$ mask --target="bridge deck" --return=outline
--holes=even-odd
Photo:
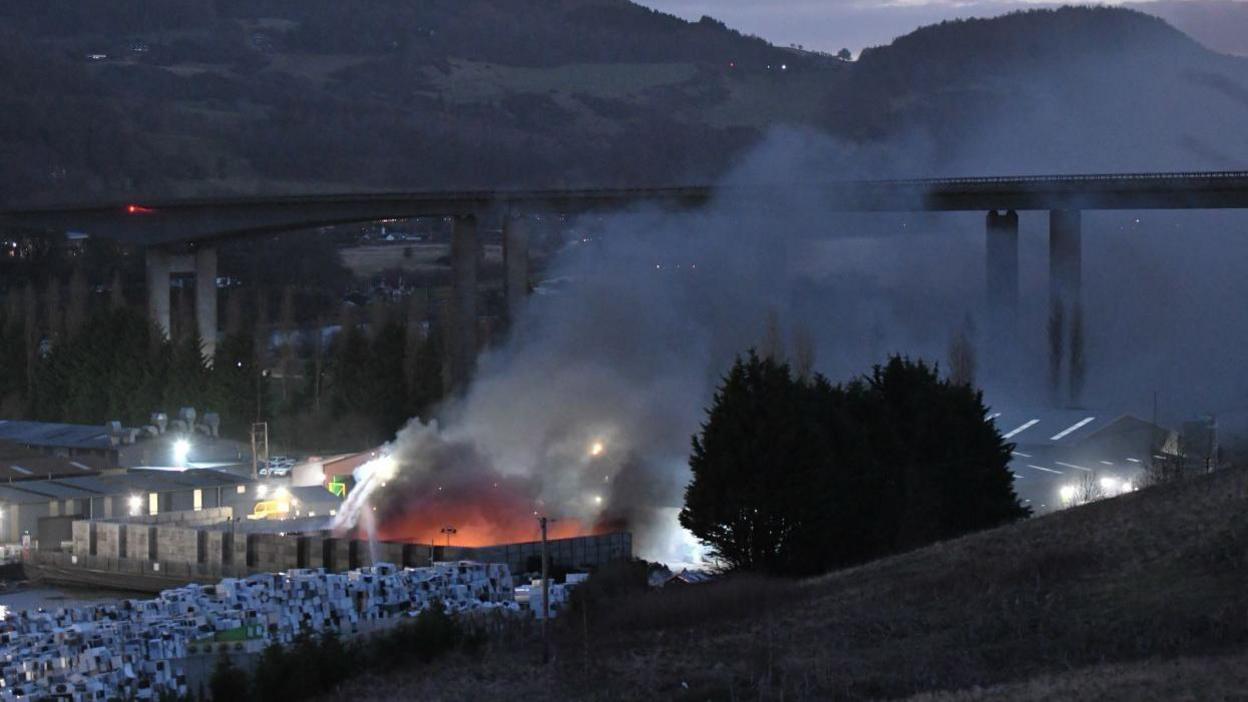
[[[719,200],[737,206],[766,208],[796,191],[813,196],[827,211],[864,212],[1026,210],[1090,210],[1205,209],[1248,208],[1248,171],[1156,173],[838,181],[823,183],[805,183],[643,188],[554,190],[482,190],[439,192],[356,193],[178,200],[134,203],[110,203],[0,211],[0,220],[32,227],[83,231],[97,236],[147,244],[214,240],[343,223],[425,216],[458,216],[496,212],[545,212],[575,214],[649,207],[668,209],[700,208]]]

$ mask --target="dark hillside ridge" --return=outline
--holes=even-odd
[[[773,128],[798,125],[855,144],[836,172],[838,177],[1206,168],[1248,163],[1248,135],[1232,126],[1248,122],[1248,62],[1213,54],[1159,20],[1134,11],[1083,8],[1031,12],[923,28],[852,63],[769,45],[709,19],[691,23],[623,0],[121,0],[98,4],[71,0],[13,0],[0,6],[0,135],[0,204],[12,206],[223,195],[509,187],[656,186],[713,182]]]

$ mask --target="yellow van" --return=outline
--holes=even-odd
[[[278,519],[285,518],[290,513],[290,502],[285,500],[265,500],[256,503],[251,514],[247,515],[247,519],[251,520],[272,519]]]

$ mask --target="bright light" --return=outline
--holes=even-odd
[[[594,503],[597,505],[602,505],[604,501],[604,498],[600,495],[595,495],[593,498]]]
[[[287,489],[283,487],[280,487],[275,490],[274,495],[275,499],[284,500],[289,497],[289,493]]]
[[[388,481],[394,478],[397,473],[399,467],[397,462],[392,456],[385,456],[376,460],[375,471],[377,477],[383,481]]]
[[[1102,477],[1099,482],[1101,488],[1106,491],[1113,492],[1118,488],[1119,480],[1113,477]]]
[[[268,486],[264,485],[258,485],[256,489],[256,494],[257,498],[264,498],[267,494],[268,490]]]
[[[143,500],[141,496],[133,495],[128,500],[128,504],[131,515],[137,515],[143,504]]]
[[[1133,482],[1127,481],[1122,484],[1121,489],[1122,492],[1125,493],[1134,491],[1134,487]]]
[[[603,454],[605,450],[604,444],[600,441],[594,441],[591,446],[589,452],[592,457],[597,457]]]
[[[177,439],[173,445],[173,454],[175,465],[184,465],[189,455],[191,447],[190,443],[185,439]]]
[[[1072,485],[1064,485],[1059,489],[1059,494],[1063,503],[1069,503],[1073,501],[1077,493],[1077,488]]]

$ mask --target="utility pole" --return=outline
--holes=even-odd
[[[543,653],[543,664],[549,663],[550,651],[548,636],[548,626],[547,621],[550,615],[549,592],[549,564],[547,534],[548,521],[553,521],[544,516],[538,516],[541,532],[542,584],[542,607],[541,630]]]
[[[267,422],[255,422],[251,428],[252,470],[252,479],[258,479],[259,475],[258,471],[260,463],[264,463],[267,466],[269,458],[269,444],[268,427]]]

